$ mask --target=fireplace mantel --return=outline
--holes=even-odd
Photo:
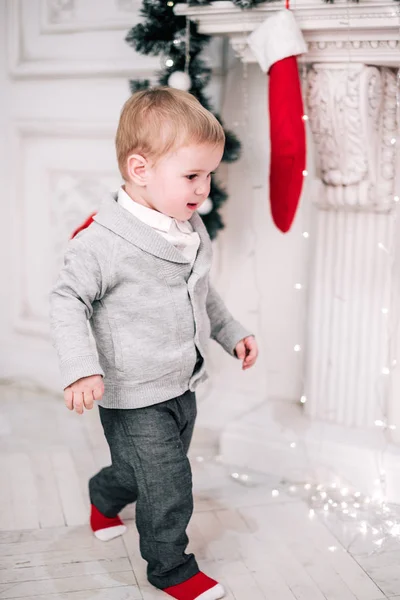
[[[362,0],[358,3],[337,1],[333,4],[327,4],[319,0],[292,0],[291,6],[302,30],[309,49],[306,59],[309,63],[353,62],[379,66],[398,67],[400,63],[400,8],[394,0],[374,1]],[[246,36],[268,17],[283,8],[283,2],[269,2],[247,10],[241,9],[229,1],[217,1],[205,6],[189,6],[185,4],[178,4],[175,8],[176,14],[185,15],[198,24],[201,33],[228,37],[236,53],[245,62],[255,62],[255,58],[246,42]]]

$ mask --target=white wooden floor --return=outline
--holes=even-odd
[[[87,412],[83,418],[68,412],[63,403],[49,396],[0,388],[0,599],[20,598],[38,600],[154,600],[168,597],[147,584],[144,563],[139,554],[133,507],[123,513],[129,529],[123,537],[104,544],[93,537],[87,525],[88,508],[87,479],[100,467],[108,463],[108,452],[99,423],[97,411]],[[276,497],[270,494],[279,482],[266,478],[256,487],[244,487],[234,481],[224,467],[210,461],[199,462],[201,440],[194,443],[192,454],[195,482],[196,510],[190,526],[191,547],[204,571],[226,585],[228,600],[378,600],[383,598],[400,599],[400,542],[394,538],[380,551],[369,537],[358,532],[356,523],[346,524],[335,518],[309,517],[307,504],[298,497],[282,492]]]

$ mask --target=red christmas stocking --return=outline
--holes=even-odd
[[[307,52],[307,46],[291,10],[283,10],[264,21],[248,38],[249,44],[263,71],[269,74],[269,100],[271,151],[270,170],[270,201],[272,216],[277,227],[284,233],[290,229],[295,216],[303,185],[306,162],[306,146],[304,112],[296,55]]]

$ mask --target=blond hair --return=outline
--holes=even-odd
[[[177,89],[166,87],[158,87],[134,93],[125,103],[121,113],[115,141],[119,168],[123,178],[127,181],[127,160],[129,155],[133,153],[141,155],[155,163],[163,156],[179,147],[192,143],[208,143],[212,145],[223,145],[225,141],[225,136],[223,128],[214,115],[202,106],[194,96],[188,93]]]

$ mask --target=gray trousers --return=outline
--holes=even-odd
[[[104,468],[89,481],[89,491],[92,504],[106,517],[114,517],[128,504],[136,501],[136,523],[140,538],[140,554],[148,562],[147,573],[149,582],[160,589],[181,583],[196,574],[199,569],[193,554],[185,553],[188,542],[186,530],[193,511],[192,480],[191,468],[187,456],[196,417],[196,398],[193,392],[188,391],[181,396],[162,403],[139,409],[108,409],[100,407],[100,416],[106,438],[110,448],[112,465]]]

